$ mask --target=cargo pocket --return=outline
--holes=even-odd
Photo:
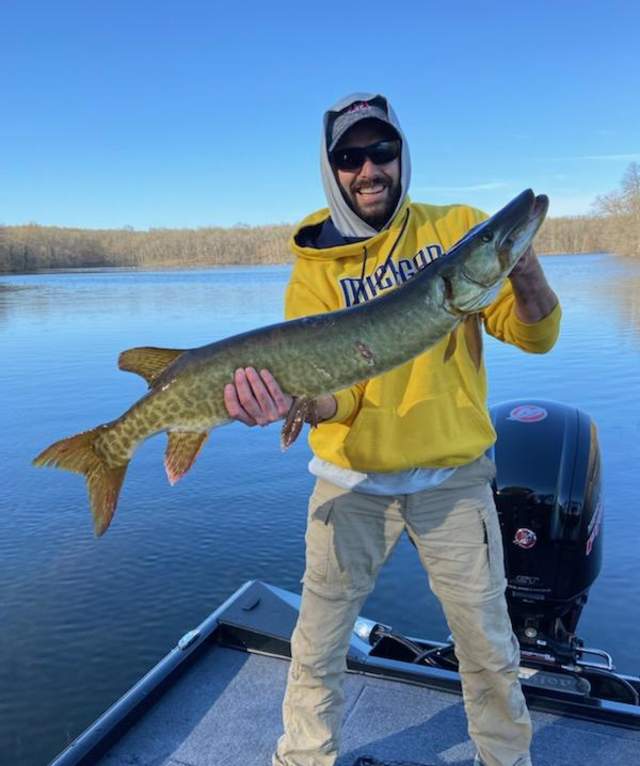
[[[506,585],[503,548],[501,535],[496,511],[492,509],[490,510],[485,508],[481,513],[489,574],[489,580],[491,588],[503,589]]]
[[[315,493],[311,497],[309,503],[309,511],[305,538],[306,546],[306,557],[305,580],[308,578],[315,582],[326,583],[328,574],[330,558],[333,544],[333,530],[330,522],[334,506],[334,499],[324,499]]]

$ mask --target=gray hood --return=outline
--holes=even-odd
[[[321,173],[324,188],[333,223],[341,234],[345,237],[370,237],[376,235],[378,231],[366,223],[349,207],[342,194],[329,161],[328,148],[328,125],[331,112],[339,112],[355,102],[382,98],[386,103],[389,122],[398,133],[402,141],[401,164],[401,194],[396,208],[384,228],[391,222],[405,200],[408,190],[411,172],[410,157],[407,142],[394,111],[386,99],[378,94],[364,93],[359,92],[348,95],[340,100],[324,113],[321,146]]]

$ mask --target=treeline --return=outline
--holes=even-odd
[[[536,252],[544,254],[606,252],[624,255],[638,255],[638,252],[631,252],[632,248],[628,247],[633,239],[630,229],[606,217],[593,215],[591,216],[579,216],[547,218],[536,238],[535,243]]]
[[[90,230],[32,225],[0,227],[0,272],[28,272],[42,269],[104,267],[188,267],[244,264],[249,265],[286,263],[292,260],[286,245],[294,227],[288,225],[219,227],[193,229],[109,230]],[[593,215],[547,219],[536,240],[536,247],[539,253],[562,253],[609,252],[627,256],[640,256],[640,166],[633,162],[624,174],[619,189],[594,200]]]
[[[40,269],[118,267],[186,267],[240,264],[267,264],[282,263],[288,261],[287,240],[292,228],[284,225],[274,226],[185,229],[152,229],[148,231],[137,231],[129,229],[109,230],[92,230],[31,225],[0,227],[0,272],[28,272]]]
[[[629,165],[622,178],[619,189],[608,194],[597,197],[592,206],[593,215],[547,219],[536,239],[536,247],[539,252],[548,253],[573,253],[602,251],[627,256],[640,256],[640,165],[634,162]]]

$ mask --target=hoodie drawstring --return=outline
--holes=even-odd
[[[362,297],[366,302],[366,292],[364,289],[364,280],[366,264],[367,259],[368,255],[366,244],[363,248],[363,258],[362,263],[361,274],[358,286],[356,298],[357,299],[356,303],[360,303],[361,291],[362,293]]]
[[[376,278],[376,287],[380,289],[382,280],[391,263],[392,256],[397,246],[403,235],[409,220],[410,208],[407,208],[406,214],[398,235],[392,246],[386,259],[380,270],[380,274]],[[360,278],[356,296],[359,303],[361,295],[366,302],[366,292],[364,288],[364,282],[366,265],[368,254],[366,244],[363,248],[363,258]]]

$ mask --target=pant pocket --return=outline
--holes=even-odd
[[[333,545],[333,530],[330,522],[334,506],[334,499],[324,500],[315,494],[310,497],[307,527],[305,538],[306,546],[306,560],[305,577],[320,582],[326,582],[329,570],[329,561]]]
[[[484,541],[486,548],[487,561],[489,572],[490,582],[493,587],[502,588],[506,586],[504,557],[501,533],[497,513],[494,508],[484,508],[481,514],[482,523],[484,531]]]

